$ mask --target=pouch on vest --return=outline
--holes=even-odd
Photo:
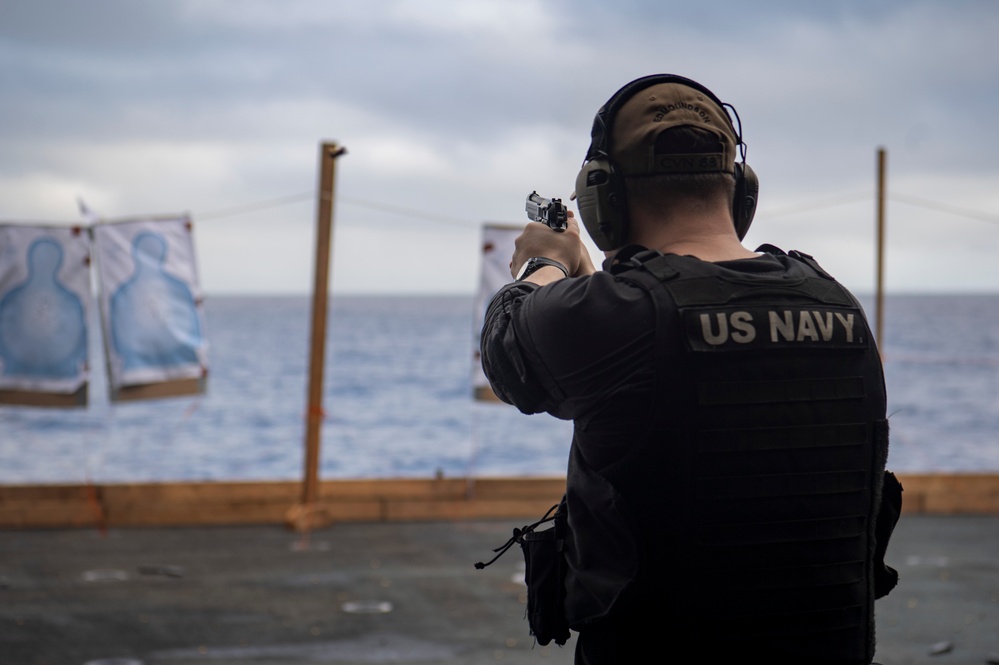
[[[889,540],[901,514],[903,488],[901,484],[893,473],[885,471],[882,492],[881,504],[876,521],[875,533],[874,576],[875,598],[881,598],[888,595],[891,590],[898,584],[899,576],[897,570],[885,564],[885,558]]]
[[[560,503],[552,508],[538,522],[513,531],[513,536],[502,546],[493,550],[498,553],[490,562],[474,564],[477,569],[481,569],[493,563],[515,543],[519,543],[523,552],[525,563],[525,581],[528,591],[526,616],[531,634],[542,647],[553,641],[560,646],[564,645],[570,636],[564,607],[566,567],[564,548],[567,526],[566,501],[564,496]],[[552,528],[537,532],[537,527],[548,521],[554,522]],[[550,516],[554,509],[554,516]]]

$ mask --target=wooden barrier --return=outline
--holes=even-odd
[[[301,485],[297,482],[200,482],[196,483],[151,483],[135,484],[0,486],[0,528],[36,528],[287,524],[289,510],[301,499]],[[362,521],[467,520],[480,519],[536,519],[558,501],[564,490],[564,477],[541,478],[477,478],[336,480],[320,482],[319,500],[314,508],[323,516],[319,523]],[[914,474],[898,476],[904,487],[903,513],[999,515],[999,475],[977,474]]]
[[[999,515],[999,474],[897,474],[903,486],[903,513],[936,514],[978,514]]]
[[[0,486],[0,528],[34,528],[270,524],[284,524],[289,511],[301,499],[301,485],[297,482],[202,482],[198,483],[150,483],[136,484]],[[322,513],[323,522],[444,520],[538,517],[559,500],[564,490],[564,478],[407,479],[347,480],[321,482],[316,510]]]

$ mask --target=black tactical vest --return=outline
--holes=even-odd
[[[570,531],[567,614],[574,628],[626,616],[661,626],[664,634],[692,642],[701,658],[759,653],[765,662],[869,663],[873,656],[873,575],[874,529],[887,453],[886,399],[880,358],[863,313],[855,299],[805,255],[771,249],[788,270],[751,274],[686,257],[648,252],[633,257],[617,276],[648,291],[656,308],[655,386],[648,426],[641,432],[575,432],[567,488]]]

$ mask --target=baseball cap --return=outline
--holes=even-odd
[[[668,82],[653,85],[639,90],[618,109],[614,117],[610,137],[610,156],[620,173],[625,176],[679,173],[699,173],[722,172],[733,173],[737,147],[739,141],[727,112],[707,95],[696,89],[680,83]],[[685,126],[704,130],[718,138],[718,149],[710,152],[680,153],[657,150],[657,139],[664,130]]]

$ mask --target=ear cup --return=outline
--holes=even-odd
[[[616,249],[622,246],[627,233],[627,207],[625,199],[623,181],[616,173],[611,163],[604,159],[594,159],[585,163],[577,176],[575,189],[577,206],[584,226],[598,248],[604,251]]]
[[[759,180],[754,170],[744,162],[735,162],[735,178],[736,182],[733,203],[733,220],[738,237],[741,242],[747,234],[754,217],[758,201],[759,187]]]

